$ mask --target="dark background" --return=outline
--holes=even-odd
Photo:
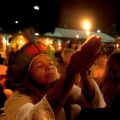
[[[87,18],[91,20],[91,22],[92,26],[91,31],[96,31],[99,29],[103,32],[110,34],[113,36],[119,35],[120,33],[120,16],[119,1],[117,0],[60,0],[59,6],[60,5],[59,11],[60,9],[60,14],[58,15],[57,7],[54,6],[57,6],[57,0],[0,0],[0,16],[1,14],[0,21],[0,27],[4,28],[7,32],[9,29],[13,31],[19,28],[21,29],[30,25],[37,26],[40,30],[41,33],[49,32],[53,31],[54,26],[58,27],[62,27],[83,30],[81,23],[84,18]],[[39,5],[41,10],[37,11],[33,10],[33,5]],[[15,24],[14,22],[15,20],[19,20],[19,24]]]
[[[92,24],[92,28],[90,29],[93,31],[97,31],[95,30],[100,29],[102,32],[109,33],[111,32],[117,21],[117,23],[119,23],[120,15],[120,8],[118,0],[61,0],[62,5],[61,10],[62,14],[61,15],[61,19],[59,25],[60,26],[71,28],[80,29],[82,29],[81,22],[81,21],[83,18],[87,18],[91,19]]]

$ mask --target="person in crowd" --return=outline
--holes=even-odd
[[[14,47],[10,47],[9,52],[8,52],[8,56],[7,57],[9,57],[7,58],[8,60],[7,60],[7,64],[8,64],[8,61],[9,61],[10,64],[10,60],[12,61],[14,59],[14,54],[16,50],[15,49]],[[11,59],[9,60],[9,59]]]
[[[66,48],[61,54],[62,58],[64,63],[61,65],[59,69],[60,69],[60,73],[62,74],[66,71],[64,71],[69,63],[72,55],[75,53],[75,50],[71,48]],[[76,84],[74,85],[80,86],[80,74],[78,74],[80,73],[76,74],[75,80],[76,79],[74,83]]]
[[[105,71],[107,61],[107,57],[109,57],[104,53],[102,53],[97,59],[93,65],[91,66],[90,71],[90,77],[96,81],[99,86],[100,86],[101,82],[102,82]]]
[[[12,94],[12,92],[10,89],[6,89],[5,85],[6,77],[6,73],[8,66],[5,64],[1,64],[0,67],[0,84],[2,88],[2,90],[7,98],[8,97]],[[2,103],[2,102],[1,101],[1,103]]]
[[[7,98],[5,94],[1,85],[0,83],[0,109],[4,107],[4,102],[5,102]]]
[[[56,62],[55,63],[58,70],[59,73],[59,67],[64,63],[61,55],[61,51],[57,51],[53,54],[55,54]]]
[[[7,65],[0,65],[0,85],[1,83],[2,87],[5,87],[4,84],[6,77]]]
[[[87,71],[94,61],[99,54],[99,50],[101,43],[101,38],[97,36],[93,36],[87,40],[80,49],[73,54],[68,65],[64,74],[60,78],[57,69],[52,60],[47,54],[47,50],[42,44],[38,45],[29,43],[24,46],[14,54],[14,59],[8,66],[7,74],[6,87],[12,89],[13,93],[7,100],[4,107],[5,111],[5,115],[6,119],[13,120],[25,120],[25,119],[29,120],[33,119],[38,120],[62,120],[66,119],[64,111],[63,106],[68,98],[69,100],[68,102],[79,104],[81,107],[92,107],[94,108],[105,107],[105,102],[101,93],[98,88],[97,84],[93,81],[89,79],[87,75]],[[74,83],[74,75],[80,72],[82,84],[81,88],[77,87],[73,87]],[[24,31],[25,35],[29,38],[31,34],[26,34],[29,33]],[[33,32],[31,27],[26,30],[32,32]],[[91,42],[92,44],[94,46],[91,46]]]
[[[115,51],[109,56],[106,69],[103,81],[101,85],[101,89],[106,103],[107,105],[107,109],[111,111],[111,112],[117,114],[115,113],[120,113],[120,109],[119,111],[120,107],[120,51]],[[114,117],[117,116],[116,114]],[[119,117],[119,114],[118,115]]]
[[[7,98],[5,94],[1,85],[0,83],[0,120],[4,120],[4,114],[5,116],[4,111],[4,104]]]
[[[102,109],[96,109],[98,110],[92,109],[87,109],[83,110],[79,116],[77,116],[76,120],[79,119],[87,119],[85,120],[91,119],[95,120],[96,119],[95,114],[100,117],[96,118],[99,120],[104,119],[115,120],[119,118],[120,112],[120,51],[114,51],[108,58],[107,62],[104,76],[102,82],[100,86],[101,92],[102,90],[103,96],[104,98],[106,103],[106,107]]]
[[[65,64],[68,65],[69,62],[71,57],[75,51],[75,50],[70,48],[66,48],[62,53],[62,57]]]
[[[58,67],[58,71],[61,76],[63,73],[64,73],[67,66],[73,53],[76,52],[72,49],[68,48],[67,47],[64,51],[60,52],[60,54],[62,61]]]

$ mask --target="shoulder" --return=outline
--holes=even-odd
[[[80,92],[81,92],[81,88],[75,85],[73,85],[73,86],[70,93],[72,94],[76,94]]]
[[[32,99],[31,101],[30,97],[27,96],[19,93],[18,92],[14,92],[6,101],[4,107],[5,111],[13,111],[25,104],[28,103],[32,103]]]
[[[13,92],[13,93],[7,100],[7,102],[11,101],[9,102],[15,101],[13,102],[17,101],[18,103],[18,101],[23,102],[21,101],[25,102],[29,102],[27,101],[32,102],[31,98],[28,96],[24,94],[22,94],[18,92]]]
[[[69,94],[68,98],[72,99],[76,99],[80,98],[82,93],[81,92],[81,88],[75,85],[74,84]]]

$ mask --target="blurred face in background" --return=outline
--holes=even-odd
[[[30,75],[35,82],[42,85],[46,85],[51,83],[55,81],[59,78],[59,74],[58,74],[56,66],[54,65],[52,59],[48,56],[45,54],[40,54],[40,55],[36,57],[33,59],[29,68],[29,71]]]
[[[70,49],[66,50],[62,53],[62,58],[65,64],[68,64],[70,60],[72,55],[74,54],[74,50],[68,50]]]
[[[103,55],[99,57],[97,61],[98,66],[102,68],[104,68],[106,66],[107,62],[107,56],[105,55]]]

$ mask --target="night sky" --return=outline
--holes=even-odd
[[[81,25],[81,21],[85,18],[87,18],[91,20],[92,26],[91,30],[93,31],[97,31],[95,30],[99,29],[104,32],[110,31],[109,30],[115,22],[118,15],[120,16],[120,12],[119,7],[118,0],[64,0],[66,1],[62,0],[61,9],[61,18],[59,24],[59,26],[63,26],[65,27],[79,29],[83,29]]]
[[[96,31],[99,29],[103,32],[107,33],[116,21],[116,17],[120,16],[119,4],[118,0],[60,0],[60,12],[58,26],[56,26],[57,17],[57,13],[56,8],[54,4],[56,0],[31,0],[27,1],[23,0],[0,0],[0,16],[1,14],[0,25],[1,27],[6,29],[7,30],[9,28],[14,30],[19,27],[19,29],[22,25],[22,29],[26,24],[36,26],[37,22],[40,29],[41,27],[41,32],[46,33],[44,32],[51,31],[51,28],[58,27],[63,27],[83,30],[81,23],[83,19],[87,18],[90,19],[92,26],[91,31]],[[41,9],[39,11],[35,11],[33,8],[34,5],[38,5]],[[19,24],[15,24],[14,21],[15,21],[18,20]]]

